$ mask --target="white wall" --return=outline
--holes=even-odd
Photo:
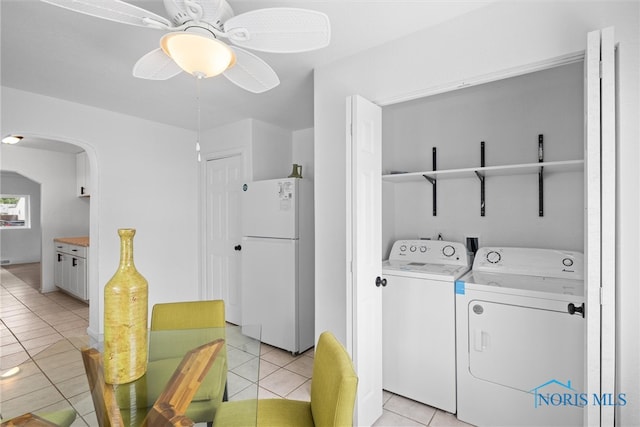
[[[292,154],[292,132],[268,123],[253,119],[246,119],[214,128],[203,133],[201,144],[203,159],[217,155],[232,152],[243,152],[245,165],[245,176],[247,180],[262,180],[279,178],[288,176],[291,172]]]
[[[136,267],[149,282],[149,307],[158,302],[192,300],[199,297],[197,244],[198,240],[198,198],[197,160],[194,149],[195,133],[182,129],[40,95],[2,87],[2,134],[14,133],[49,138],[78,145],[87,151],[90,164],[92,189],[90,222],[90,291],[91,295],[89,332],[96,339],[103,329],[103,288],[116,270],[119,260],[119,239],[116,229],[128,227],[137,229],[134,245]],[[55,236],[45,236],[47,240]]]
[[[215,152],[225,151],[235,149],[243,149],[250,150],[252,139],[252,119],[246,119],[231,123],[204,131],[201,138],[201,151],[205,154]]]
[[[432,170],[432,148],[437,147],[437,170],[480,167],[480,142],[485,141],[485,166],[538,163],[538,134],[544,134],[544,161],[574,160],[583,158],[583,63],[579,62],[560,67],[384,107],[383,112],[383,171],[419,171]],[[437,183],[437,216],[432,215],[432,186],[427,180],[384,186],[383,205],[396,207],[391,218],[383,217],[383,227],[389,240],[383,242],[385,258],[395,239],[435,238],[441,233],[444,240],[465,242],[465,237],[479,237],[481,246],[507,246],[548,248],[583,251],[584,239],[583,232],[584,180],[582,170],[560,174],[547,168],[544,179],[544,217],[538,216],[538,177],[536,173],[523,175],[490,176],[485,179],[485,217],[480,216],[480,184],[478,178],[439,179]]]
[[[314,70],[316,239],[316,282],[324,285],[316,288],[316,330],[331,329],[343,343],[346,338],[346,283],[347,271],[345,226],[346,222],[346,194],[345,97],[356,93],[385,105],[393,100],[416,96],[434,88],[453,87],[471,79],[585,50],[587,31],[614,25],[617,32],[619,73],[618,196],[619,219],[618,226],[618,375],[620,391],[628,394],[630,404],[618,410],[618,421],[623,425],[640,425],[640,327],[640,314],[637,309],[640,293],[637,283],[637,261],[640,257],[640,241],[638,192],[640,177],[637,166],[640,161],[639,140],[639,90],[640,13],[638,2],[603,1],[599,2],[499,2],[432,28]]]
[[[292,165],[292,136],[291,131],[257,120],[252,120],[252,150],[253,180],[265,180],[286,177],[291,173]]]
[[[9,264],[16,264],[40,262],[41,244],[41,187],[39,183],[19,173],[2,170],[0,174],[0,193],[7,195],[20,195],[29,196],[28,208],[29,222],[29,228],[19,228],[15,229],[5,228],[0,230],[0,258]]]
[[[15,171],[39,183],[40,187],[41,206],[38,219],[37,258],[30,262],[41,262],[41,288],[43,292],[55,291],[53,268],[55,263],[53,238],[64,237],[85,236],[89,235],[89,200],[78,198],[76,194],[76,154],[55,152],[51,151],[3,145],[0,149],[2,170]],[[8,243],[3,233],[3,246]]]
[[[313,128],[308,128],[295,131],[292,134],[292,162],[302,166],[302,175],[304,179],[309,179],[313,181],[314,175],[314,152],[313,135],[314,131]]]

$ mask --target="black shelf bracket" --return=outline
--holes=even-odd
[[[433,208],[432,215],[437,217],[437,179],[428,176],[423,173],[423,177],[432,184],[433,191],[432,192],[432,202]],[[435,171],[437,170],[436,157],[437,151],[436,147],[432,147],[432,170]]]
[[[483,218],[485,215],[485,176],[477,171],[474,171],[476,175],[480,181],[480,200],[481,198],[480,214]],[[482,140],[480,145],[481,151],[481,167],[484,168],[485,166],[485,142]]]
[[[540,166],[538,174],[539,198],[539,217],[544,217],[544,196],[543,198],[544,190],[543,180],[544,176],[543,174],[544,166]],[[543,150],[543,135],[539,133],[538,138],[538,158],[540,164],[544,161]]]

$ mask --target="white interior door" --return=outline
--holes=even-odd
[[[585,247],[586,269],[585,279],[586,291],[586,372],[585,391],[590,394],[615,393],[615,191],[615,53],[613,27],[588,33],[585,60],[585,104],[586,109],[585,132],[585,184],[586,194]],[[591,405],[586,407],[585,426],[614,425],[614,407]]]
[[[241,292],[240,269],[241,226],[240,221],[240,196],[243,179],[243,169],[242,156],[239,154],[226,157],[212,159],[207,161],[206,172],[206,298],[215,299],[221,299],[225,300],[226,320],[239,325],[241,321]]]
[[[347,282],[348,319],[351,336],[347,345],[350,349],[359,380],[356,402],[354,425],[372,425],[382,414],[382,290],[375,280],[381,277],[381,143],[382,119],[381,108],[359,96],[347,97],[347,139],[349,150],[348,154],[347,227],[348,243],[347,252],[350,256],[351,269]]]
[[[601,61],[602,65],[601,82],[601,171],[602,233],[601,237],[602,245],[602,274],[601,363],[601,389],[606,393],[620,392],[615,388],[615,320],[616,316],[615,303],[616,273],[616,181],[615,82],[615,55],[614,32],[613,26],[601,31]],[[614,406],[604,406],[601,413],[601,426],[614,425]]]

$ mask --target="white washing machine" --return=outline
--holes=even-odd
[[[454,281],[470,269],[466,248],[462,243],[433,240],[399,240],[394,243],[389,259],[383,262],[382,268],[384,289],[382,294],[383,388],[389,391],[452,413],[456,412],[455,333],[455,302]]]
[[[583,253],[542,249],[484,247],[477,251],[472,270],[456,282],[457,352],[457,415],[460,420],[479,426],[582,426],[584,402],[581,397],[584,373],[584,339],[585,329],[584,310]]]

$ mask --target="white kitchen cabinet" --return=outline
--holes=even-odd
[[[64,259],[65,255],[62,249],[67,245],[60,243],[56,242],[55,246],[56,250],[55,255],[56,257],[54,267],[54,285],[61,288],[63,287],[63,273]]]
[[[84,246],[55,241],[55,248],[54,284],[63,291],[84,301],[89,300],[87,276],[88,278],[86,261],[88,254],[88,248]]]
[[[89,166],[87,154],[83,150],[83,152],[76,154],[76,191],[78,197],[89,197],[90,193]]]

